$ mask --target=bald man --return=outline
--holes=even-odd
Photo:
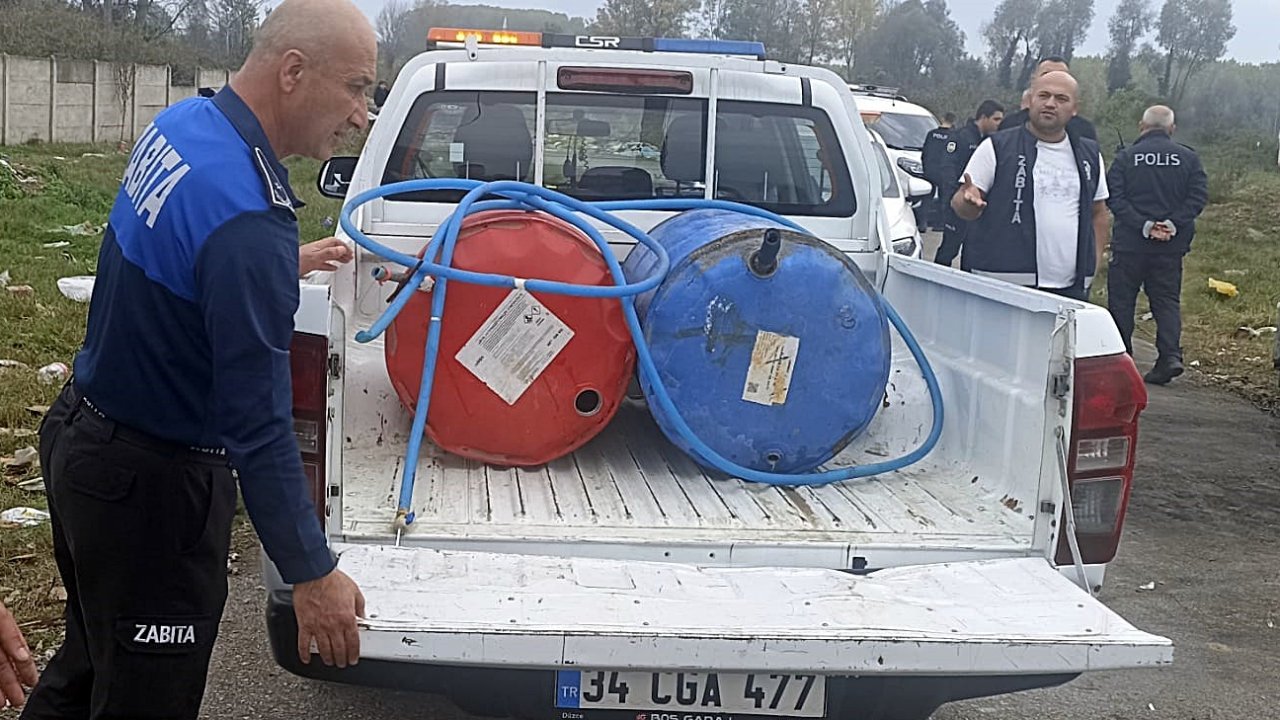
[[[374,82],[376,36],[361,12],[346,0],[284,0],[259,27],[252,52],[229,86],[210,98],[191,98],[161,112],[136,143],[104,232],[84,346],[75,361],[75,372],[41,425],[40,446],[58,567],[68,594],[65,640],[27,702],[22,718],[197,718],[227,588],[225,569],[238,482],[251,520],[268,555],[293,591],[302,660],[309,663],[313,639],[323,662],[345,667],[360,656],[356,619],[364,612],[361,591],[337,568],[311,498],[293,429],[289,350],[302,270],[295,209],[300,207],[280,159],[293,155],[326,159],[348,133],[366,127],[365,90]],[[328,259],[346,260],[351,250],[330,242]]]
[[[998,130],[1005,130],[1021,127],[1029,120],[1029,101],[1031,90],[1030,86],[1023,92],[1020,110],[1005,116]],[[1032,81],[1050,72],[1069,72],[1068,62],[1060,56],[1048,56],[1038,62],[1033,72]],[[1067,128],[1068,133],[1097,141],[1097,132],[1095,126],[1088,120],[1077,115],[1069,121]]]
[[[1150,384],[1164,385],[1182,374],[1180,299],[1183,257],[1190,251],[1195,231],[1195,221],[1208,202],[1207,176],[1195,151],[1171,139],[1176,129],[1173,109],[1157,104],[1145,110],[1139,126],[1140,136],[1131,146],[1118,151],[1108,176],[1111,192],[1108,204],[1115,217],[1108,277],[1108,306],[1130,353],[1137,294],[1141,288],[1148,297],[1157,328],[1157,361],[1144,378]]]
[[[1078,85],[1070,75],[1061,71],[1044,74],[1033,82],[1028,121],[1020,128],[997,132],[978,147],[964,170],[963,184],[951,200],[956,214],[970,222],[965,248],[965,265],[972,272],[1080,300],[1088,300],[1089,289],[1107,239],[1108,217],[1105,202],[1108,192],[1102,159],[1095,141],[1068,133],[1066,127],[1077,110]]]

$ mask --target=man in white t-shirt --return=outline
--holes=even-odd
[[[1087,138],[1067,135],[1066,126],[1077,111],[1078,84],[1066,72],[1050,72],[1036,79],[1032,84],[1028,122],[1024,126],[999,132],[982,142],[965,168],[961,186],[951,200],[957,214],[972,223],[966,249],[967,265],[972,272],[1086,301],[1092,279],[1109,235],[1105,170],[1097,143]]]

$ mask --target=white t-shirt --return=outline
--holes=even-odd
[[[1032,174],[1037,241],[1037,261],[1039,288],[1064,288],[1074,285],[1078,242],[1080,179],[1070,141],[1065,139],[1056,143],[1037,141],[1037,155]],[[975,151],[964,171],[984,194],[989,191],[995,179],[996,159],[992,142],[989,138],[984,140]],[[1094,202],[1109,198],[1103,161],[1099,155],[1094,171],[1099,179]]]

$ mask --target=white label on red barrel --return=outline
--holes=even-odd
[[[525,290],[513,289],[455,356],[456,360],[509,405],[514,405],[574,336],[573,331],[544,305]]]
[[[777,334],[762,330],[757,332],[742,396],[742,400],[768,406],[785,404],[789,390],[799,346],[799,338]]]

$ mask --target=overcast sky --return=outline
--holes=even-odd
[[[1244,62],[1271,62],[1280,60],[1280,36],[1276,31],[1280,26],[1280,0],[1234,0],[1234,21],[1238,32],[1228,47],[1228,56]],[[982,55],[985,51],[980,36],[980,28],[983,21],[990,17],[992,0],[948,0],[954,18],[965,32],[968,48],[971,53]],[[586,17],[593,16],[601,0],[487,0],[486,4],[504,6],[538,8]],[[1101,54],[1105,49],[1107,41],[1106,23],[1119,0],[1095,0],[1095,16],[1088,39],[1077,54]],[[354,0],[371,18],[375,16],[385,0]],[[451,0],[458,4],[470,4],[470,0]],[[767,38],[753,38],[768,43]],[[1161,0],[1155,0],[1154,4],[1159,6]]]

